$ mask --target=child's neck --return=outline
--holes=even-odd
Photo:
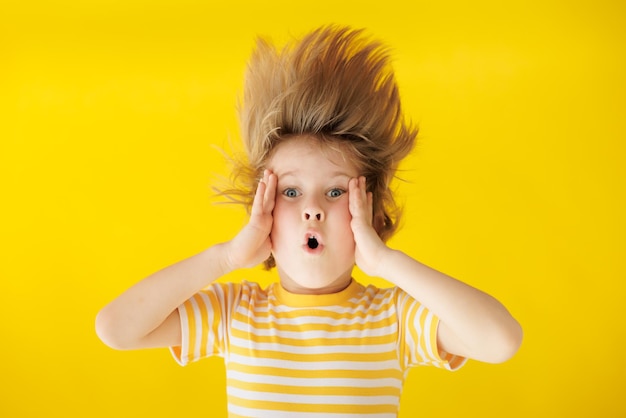
[[[285,278],[281,277],[280,282],[281,286],[288,292],[294,294],[319,295],[332,294],[340,292],[348,287],[352,280],[351,275],[346,278],[341,277],[327,286],[320,288],[311,288],[304,286],[289,278]]]

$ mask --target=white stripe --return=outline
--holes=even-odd
[[[181,305],[178,310],[180,316],[181,330],[182,335],[181,342],[180,355],[180,359],[174,355],[174,351],[173,348],[170,349],[176,361],[182,366],[188,364],[189,360],[189,348],[188,344],[189,340],[188,325],[188,319],[186,309]]]
[[[416,303],[411,304],[408,313],[407,311],[406,326],[410,328],[414,328],[418,338],[423,337],[423,330],[421,327],[420,319],[420,315],[424,308]],[[410,352],[412,353],[416,353],[420,358],[424,360],[428,359],[428,357],[419,343],[419,341],[414,341],[412,333],[407,331],[407,335],[409,344]],[[410,323],[409,320],[412,315],[412,311],[416,311],[414,318],[415,318],[414,323]],[[421,361],[417,364],[423,364]]]
[[[371,354],[392,352],[396,352],[396,343],[392,342],[384,344],[345,345],[329,345],[321,344],[309,346],[280,344],[271,342],[264,343],[262,342],[256,342],[246,339],[230,336],[230,345],[246,349],[252,348],[256,351],[257,350],[274,351],[297,354],[309,354],[313,355],[322,354],[347,353],[362,353]],[[307,341],[304,338],[300,341]]]
[[[228,404],[228,408],[229,412],[243,416],[262,418],[357,418],[365,416],[369,418],[397,418],[396,413],[390,414],[360,414],[338,413],[319,412],[321,413],[309,412],[281,411],[275,410],[265,410],[249,408],[236,405]]]
[[[311,377],[303,378],[276,376],[264,374],[257,374],[234,371],[227,371],[227,378],[242,381],[247,383],[268,384],[289,386],[310,387],[366,387],[370,388],[393,387],[398,389],[402,388],[403,380],[394,378],[376,378],[372,379],[362,378],[315,378]]]
[[[223,290],[221,286],[217,283],[215,283],[214,288],[215,289],[214,293],[218,300],[217,302],[219,307],[220,313],[218,327],[217,326],[218,333],[217,337],[218,341],[225,341],[225,334],[224,330],[228,322],[228,318],[226,312],[226,303]],[[232,292],[232,285],[230,282],[228,285],[229,290],[229,296]],[[209,327],[212,328],[212,322],[215,321],[215,318],[211,318],[213,321],[209,323]],[[229,350],[228,349],[228,344],[224,343],[225,351]],[[231,307],[227,307],[230,309]]]
[[[363,361],[319,361],[303,362],[287,360],[262,358],[252,358],[231,353],[227,361],[231,363],[237,363],[246,366],[254,366],[273,367],[298,370],[376,370],[399,369],[399,365],[397,360],[390,360],[373,362]]]
[[[244,316],[254,318],[255,322],[262,323],[270,323],[290,325],[315,324],[340,325],[368,324],[386,319],[393,315],[388,312],[392,309],[391,308],[376,315],[368,315],[364,317],[341,318],[337,319],[320,316],[302,316],[294,318],[285,318],[277,317],[272,313],[267,314],[269,316],[257,317],[245,307],[239,306],[236,311]]]
[[[398,404],[399,398],[396,396],[355,396],[333,395],[318,395],[296,394],[291,394],[268,392],[260,392],[230,387],[227,390],[228,396],[235,396],[244,399],[254,401],[263,401],[302,404],[331,405],[394,405]]]
[[[281,338],[289,338],[302,339],[304,335],[306,339],[319,338],[338,339],[349,338],[356,338],[377,337],[391,335],[397,335],[397,324],[393,323],[392,325],[373,329],[368,328],[364,330],[339,330],[335,331],[317,330],[311,330],[289,331],[267,328],[256,328],[247,323],[234,319],[231,324],[231,328],[259,336],[275,336]]]
[[[424,327],[422,331],[424,337],[429,359],[432,359],[431,363],[434,363],[434,360],[440,356],[433,351],[433,347],[436,347],[436,342],[433,342],[432,340],[430,331],[433,326],[434,315],[430,312],[428,312],[425,320]]]
[[[397,302],[397,306],[398,312],[402,312],[406,304],[409,303],[414,300],[405,292],[400,292],[399,295]]]

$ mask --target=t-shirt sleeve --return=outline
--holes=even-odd
[[[396,288],[396,302],[398,310],[400,333],[400,349],[404,366],[408,367],[429,365],[453,371],[458,369],[466,363],[467,359],[463,357],[448,353],[439,349],[437,341],[437,333],[439,322],[439,318],[401,289]]]
[[[178,307],[182,337],[180,346],[169,347],[175,360],[182,366],[194,361],[211,356],[224,356],[228,333],[227,327],[230,322],[231,313],[236,305],[239,285],[231,283],[213,283],[211,286],[197,293]]]

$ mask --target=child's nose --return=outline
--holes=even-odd
[[[322,209],[319,205],[314,204],[310,204],[305,207],[303,214],[303,220],[306,221],[312,220],[323,221],[325,217],[324,218],[324,213]]]

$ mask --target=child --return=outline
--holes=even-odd
[[[169,347],[180,365],[211,355],[221,355],[226,362],[228,407],[231,416],[286,417],[396,417],[404,378],[410,366],[432,365],[455,371],[469,358],[496,363],[509,359],[521,344],[522,332],[518,323],[497,300],[482,292],[422,264],[402,252],[384,245],[397,226],[398,212],[388,186],[400,161],[412,150],[418,131],[403,122],[398,92],[384,47],[363,37],[363,32],[331,26],[315,30],[298,42],[279,50],[260,40],[249,64],[240,117],[247,158],[237,171],[241,186],[225,193],[250,207],[249,223],[230,241],[214,245],[201,253],[166,268],[141,281],[102,309],[96,320],[97,333],[106,344],[119,349]],[[263,263],[269,268],[276,266],[280,280],[266,289],[249,282],[223,284],[212,282],[233,270]],[[384,278],[395,286],[385,289],[360,285],[351,277],[354,263],[368,275]]]

